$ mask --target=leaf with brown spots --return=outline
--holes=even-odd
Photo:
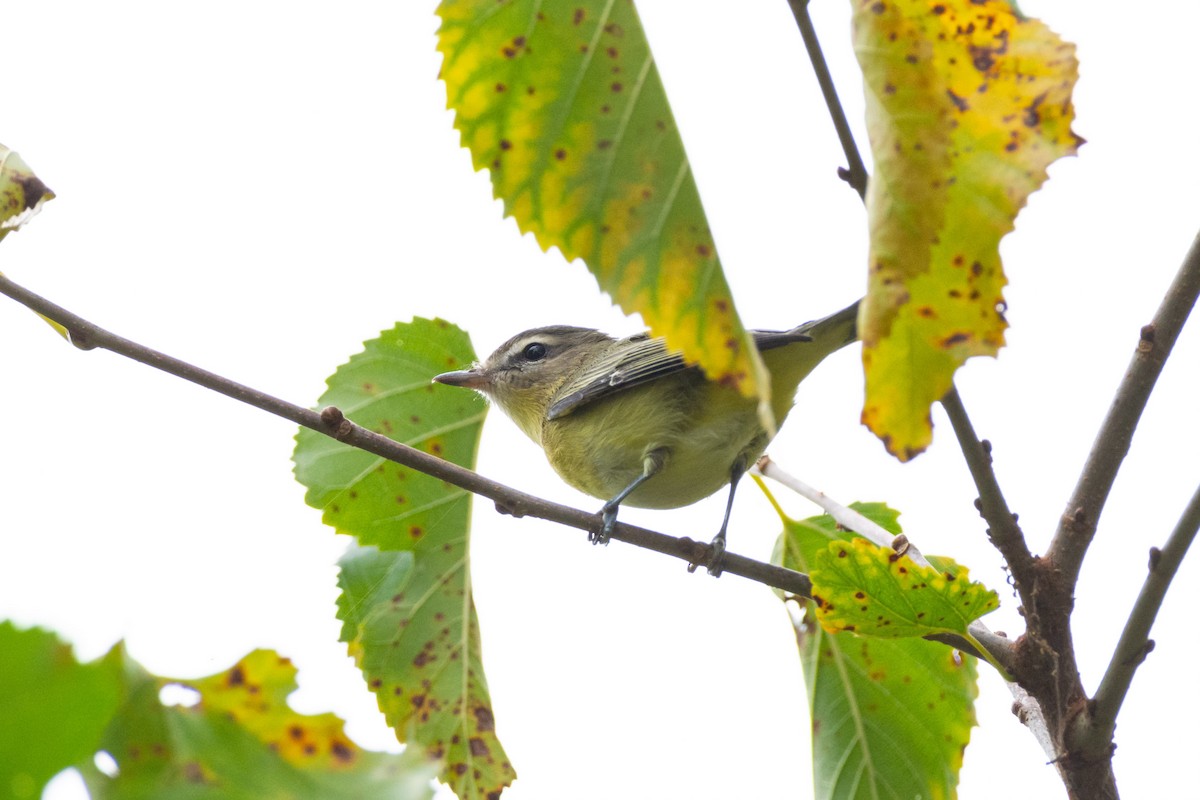
[[[480,652],[479,631],[471,591],[468,551],[470,495],[461,489],[302,429],[294,455],[297,479],[308,487],[306,502],[324,510],[323,521],[358,539],[362,546],[351,549],[340,562],[338,614],[343,623],[342,635],[397,737],[442,763],[441,777],[463,798],[497,794],[516,777],[496,736]],[[382,334],[335,372],[319,404],[338,406],[351,420],[462,466],[473,467],[486,406],[477,394],[429,382],[433,375],[470,364],[476,358],[465,332],[443,321],[416,319]]]
[[[919,566],[907,556],[860,538],[835,542],[815,554],[811,571],[814,599],[821,598],[817,605],[817,617],[823,627],[830,632],[851,630],[860,635],[888,638],[920,637],[943,633],[955,633],[970,639],[968,628],[971,622],[999,607],[999,599],[995,592],[969,579],[968,570],[949,559],[938,559],[935,566]]]
[[[348,643],[389,724],[403,739],[425,748],[430,755],[443,761],[441,777],[460,798],[494,798],[516,777],[497,736],[481,654],[478,623],[468,585],[461,582],[466,569],[461,554],[439,547],[408,552],[386,552],[373,547],[354,547],[340,560],[338,615],[343,622],[342,640]]]
[[[955,0],[934,5],[914,0],[858,0],[853,21],[855,48],[865,77],[867,124],[875,166],[867,197],[870,234],[869,282],[860,329],[867,388],[862,419],[896,457],[906,461],[925,449],[933,437],[929,407],[949,390],[955,370],[970,356],[995,355],[1004,343],[1004,275],[998,248],[1030,194],[1046,180],[1048,164],[1075,151],[1081,141],[1070,129],[1074,116],[1071,94],[1078,72],[1073,48],[1036,20],[1019,18],[1003,0]]]
[[[955,797],[964,750],[976,721],[973,706],[977,691],[976,660],[969,656],[957,657],[947,646],[921,639],[879,639],[825,631],[816,621],[814,602],[805,600],[803,611],[793,618],[810,702],[815,800],[856,800],[863,797]],[[775,563],[806,572],[830,543],[851,536],[826,515],[800,521],[784,518],[784,531],[776,547]],[[854,508],[892,532],[898,534],[897,513],[882,504],[854,504]]]
[[[437,11],[441,19],[438,49],[445,55],[442,72],[456,125],[477,169],[488,168],[496,195],[523,232],[532,232],[543,248],[557,247],[568,259],[582,258],[600,285],[627,313],[639,312],[651,329],[704,368],[712,380],[735,385],[745,396],[769,397],[767,375],[734,306],[686,155],[634,3],[597,0],[550,4],[529,0],[444,0]]]
[[[101,738],[77,764],[92,798],[114,800],[154,797],[200,800],[250,800],[269,797],[318,797],[342,800],[429,800],[434,769],[421,754],[393,754],[363,751],[344,734],[343,722],[332,714],[304,715],[291,710],[286,699],[296,688],[295,669],[288,660],[269,650],[252,651],[229,670],[201,679],[174,679],[151,675],[118,645],[105,659],[120,679],[114,711]],[[186,706],[164,703],[159,693],[166,687],[184,687],[195,693],[195,703]],[[98,749],[110,755],[117,769],[111,776],[97,769],[94,756]],[[62,719],[76,719],[74,709],[54,717],[62,734]]]

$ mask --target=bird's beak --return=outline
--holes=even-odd
[[[491,379],[486,373],[478,369],[453,371],[434,376],[432,381],[452,386],[483,390],[491,384]]]

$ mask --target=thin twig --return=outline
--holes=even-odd
[[[184,379],[366,451],[424,473],[494,501],[499,511],[517,516],[533,516],[592,533],[600,527],[599,515],[544,500],[493,481],[472,471],[400,443],[350,422],[334,407],[317,412],[290,403],[116,335],[27,290],[0,273],[0,292],[68,329],[72,342],[82,349],[102,348]],[[619,522],[611,538],[707,567],[712,554],[710,545],[684,537],[675,537]],[[805,574],[728,552],[724,556],[724,571],[803,597],[811,596],[811,583]]]
[[[952,387],[940,402],[946,411],[978,491],[980,514],[988,524],[988,536],[1004,558],[1023,602],[1029,605],[1030,599],[1025,595],[1033,589],[1032,557],[1016,517],[1008,508],[992,467],[990,448],[979,440],[956,388]]]
[[[847,160],[848,168],[839,169],[839,176],[855,189],[861,199],[865,200],[868,175],[844,112],[808,10],[809,0],[788,0],[792,10],[833,123]]]
[[[1064,581],[1067,595],[1073,591],[1085,553],[1095,534],[1098,521],[1121,464],[1128,452],[1134,431],[1165,362],[1200,293],[1200,234],[1195,239],[1151,323],[1142,328],[1137,347],[1099,432],[1046,555]]]
[[[1154,646],[1148,637],[1164,598],[1182,560],[1200,528],[1200,488],[1198,488],[1162,549],[1151,549],[1148,573],[1105,673],[1093,698],[1090,719],[1082,723],[1077,737],[1068,743],[1072,752],[1079,752],[1084,758],[1110,752],[1117,717],[1137,669]]]

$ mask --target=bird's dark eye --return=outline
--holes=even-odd
[[[525,359],[529,361],[538,361],[544,358],[547,353],[547,349],[545,345],[539,342],[535,342],[526,346],[522,352]]]

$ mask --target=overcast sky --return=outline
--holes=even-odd
[[[303,405],[315,403],[327,375],[380,330],[413,316],[441,316],[468,328],[481,355],[521,328],[564,322],[629,334],[641,325],[613,308],[584,269],[520,236],[459,144],[437,75],[434,2],[42,2],[5,9],[6,112],[0,134],[59,195],[29,227],[0,243],[0,268],[12,278],[116,332]],[[90,659],[124,637],[133,655],[157,673],[192,677],[224,669],[252,647],[277,647],[301,668],[297,708],[341,713],[362,745],[397,747],[336,636],[334,562],[346,543],[324,528],[289,473],[294,426],[110,354],[74,351],[23,308],[0,301],[0,504],[0,617],[56,629]],[[808,795],[809,728],[803,682],[788,618],[770,590],[732,576],[687,575],[681,563],[619,544],[592,549],[581,532],[500,516],[477,502],[471,565],[499,734],[520,776],[506,798],[799,797]],[[1131,351],[1200,224],[1194,44],[1200,9],[1180,2],[1152,17],[1114,5],[1025,0],[1022,7],[1080,46],[1077,131],[1089,141],[1078,158],[1056,164],[1003,246],[1011,333],[1000,359],[970,361],[957,382],[978,431],[993,441],[997,474],[1036,551],[1044,550]],[[788,327],[851,302],[865,286],[865,217],[859,200],[834,174],[843,161],[785,2],[641,2],[641,9],[742,316],[753,327]],[[840,500],[887,500],[923,552],[951,554],[1003,597],[991,627],[1020,631],[1015,602],[973,507],[975,493],[940,408],[932,450],[902,467],[858,424],[862,385],[856,347],[831,358],[801,387],[799,406],[770,451],[779,463]],[[1200,333],[1193,322],[1172,355],[1118,482],[1079,587],[1075,631],[1086,687],[1095,688],[1143,576],[1148,547],[1161,544],[1200,478],[1200,431],[1195,423]],[[1194,759],[1194,737],[1163,735],[1171,720],[1196,716],[1189,612],[1200,602],[1200,572],[1193,557],[1178,575],[1155,630],[1158,647],[1140,671],[1118,729],[1117,776],[1126,797],[1166,796]],[[996,798],[1018,782],[1025,798],[1061,797],[1055,771],[1012,715],[1002,682],[983,666],[977,728],[962,771],[962,798]],[[590,509],[600,504],[561,485],[535,447],[497,412],[486,424],[479,471],[525,490]],[[815,2],[817,25],[863,148],[861,87],[849,45],[848,2]],[[730,530],[731,550],[766,559],[780,527],[764,499],[747,483]],[[680,512],[623,511],[623,520],[705,540],[717,529],[724,500],[719,496]],[[79,785],[61,780],[54,800],[81,797]],[[817,511],[779,493],[795,517]]]

